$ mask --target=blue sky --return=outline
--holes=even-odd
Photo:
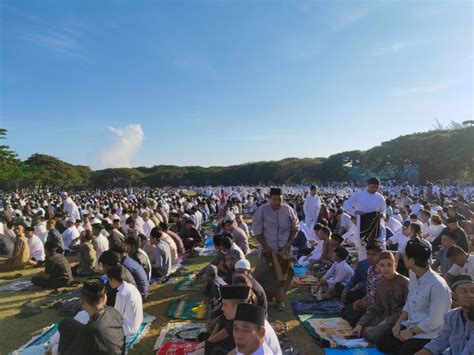
[[[1,87],[0,126],[8,129],[7,143],[24,159],[36,152],[53,155],[72,163],[88,164],[95,168],[108,166],[173,164],[180,165],[224,165],[289,157],[323,157],[346,150],[366,149],[403,134],[432,129],[436,117],[443,123],[473,119],[473,5],[471,1],[252,1],[248,0],[220,1],[177,0],[159,1],[49,1],[1,1]]]

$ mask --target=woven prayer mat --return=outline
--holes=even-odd
[[[205,323],[176,322],[172,323],[168,323],[161,331],[159,336],[156,341],[154,346],[154,350],[158,350],[162,347],[164,343],[169,342],[192,342],[197,341],[198,335],[203,332],[208,331]]]
[[[156,355],[185,355],[189,353],[193,352],[199,343],[197,342],[167,342],[163,344],[163,346],[157,351]]]
[[[318,283],[319,279],[316,277],[312,275],[305,275],[301,276],[294,276],[293,280],[292,280],[290,285],[293,287],[309,287],[314,286]]]
[[[201,301],[193,300],[174,300],[169,304],[168,308],[167,313],[170,318],[191,320],[196,319],[205,319],[210,317],[211,311],[208,306]]]
[[[195,281],[193,278],[193,273],[188,273],[190,274],[185,275],[182,280],[177,283],[175,289],[178,291],[203,291],[205,286],[205,283],[200,281]]]
[[[320,316],[323,318],[336,317],[340,315],[342,310],[344,306],[343,302],[336,300],[325,300],[321,301],[295,301],[291,303],[292,309],[296,315],[306,315],[310,314],[314,316]]]

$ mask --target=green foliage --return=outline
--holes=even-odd
[[[467,120],[462,128],[437,129],[432,131],[401,136],[365,151],[355,150],[332,155],[327,158],[288,158],[284,160],[248,163],[226,167],[212,166],[207,168],[196,166],[181,167],[168,165],[159,165],[151,167],[123,168],[92,171],[89,167],[69,164],[51,156],[39,154],[34,154],[22,163],[8,146],[0,145],[0,189],[8,190],[26,187],[49,188],[55,189],[64,188],[104,188],[138,186],[162,187],[171,186],[242,185],[318,183],[349,180],[349,171],[363,173],[377,172],[383,179],[393,175],[407,160],[419,166],[421,173],[421,181],[430,180],[451,180],[460,179],[474,183],[474,126]],[[0,128],[0,140],[5,138],[6,130]]]

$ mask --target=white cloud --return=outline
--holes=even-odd
[[[100,150],[97,157],[100,167],[107,168],[131,167],[135,156],[141,146],[143,140],[144,134],[143,130],[140,124],[129,124],[127,127],[121,128],[108,127],[109,132],[113,133],[112,141]]]

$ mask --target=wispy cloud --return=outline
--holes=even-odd
[[[347,6],[345,5],[340,7],[336,7],[337,10],[331,18],[330,29],[335,32],[339,32],[344,30],[352,26],[365,18],[377,10],[380,5],[374,2],[368,4],[364,6],[360,2],[356,2],[358,6]]]
[[[81,48],[80,44],[77,39],[70,35],[65,32],[52,31],[48,31],[44,33],[37,33],[25,34],[18,37],[30,43],[40,47],[44,48],[53,52],[57,54],[64,54],[73,55],[78,54]]]
[[[418,43],[414,41],[408,41],[398,40],[400,41],[395,41],[389,45],[380,45],[375,48],[371,51],[372,54],[378,56],[378,55],[382,55],[393,54],[398,53],[408,48],[416,46]]]
[[[444,89],[448,87],[450,85],[447,83],[438,82],[440,83],[435,83],[429,84],[410,87],[399,88],[395,88],[392,90],[392,94],[396,96],[413,95],[421,95],[434,93]]]

